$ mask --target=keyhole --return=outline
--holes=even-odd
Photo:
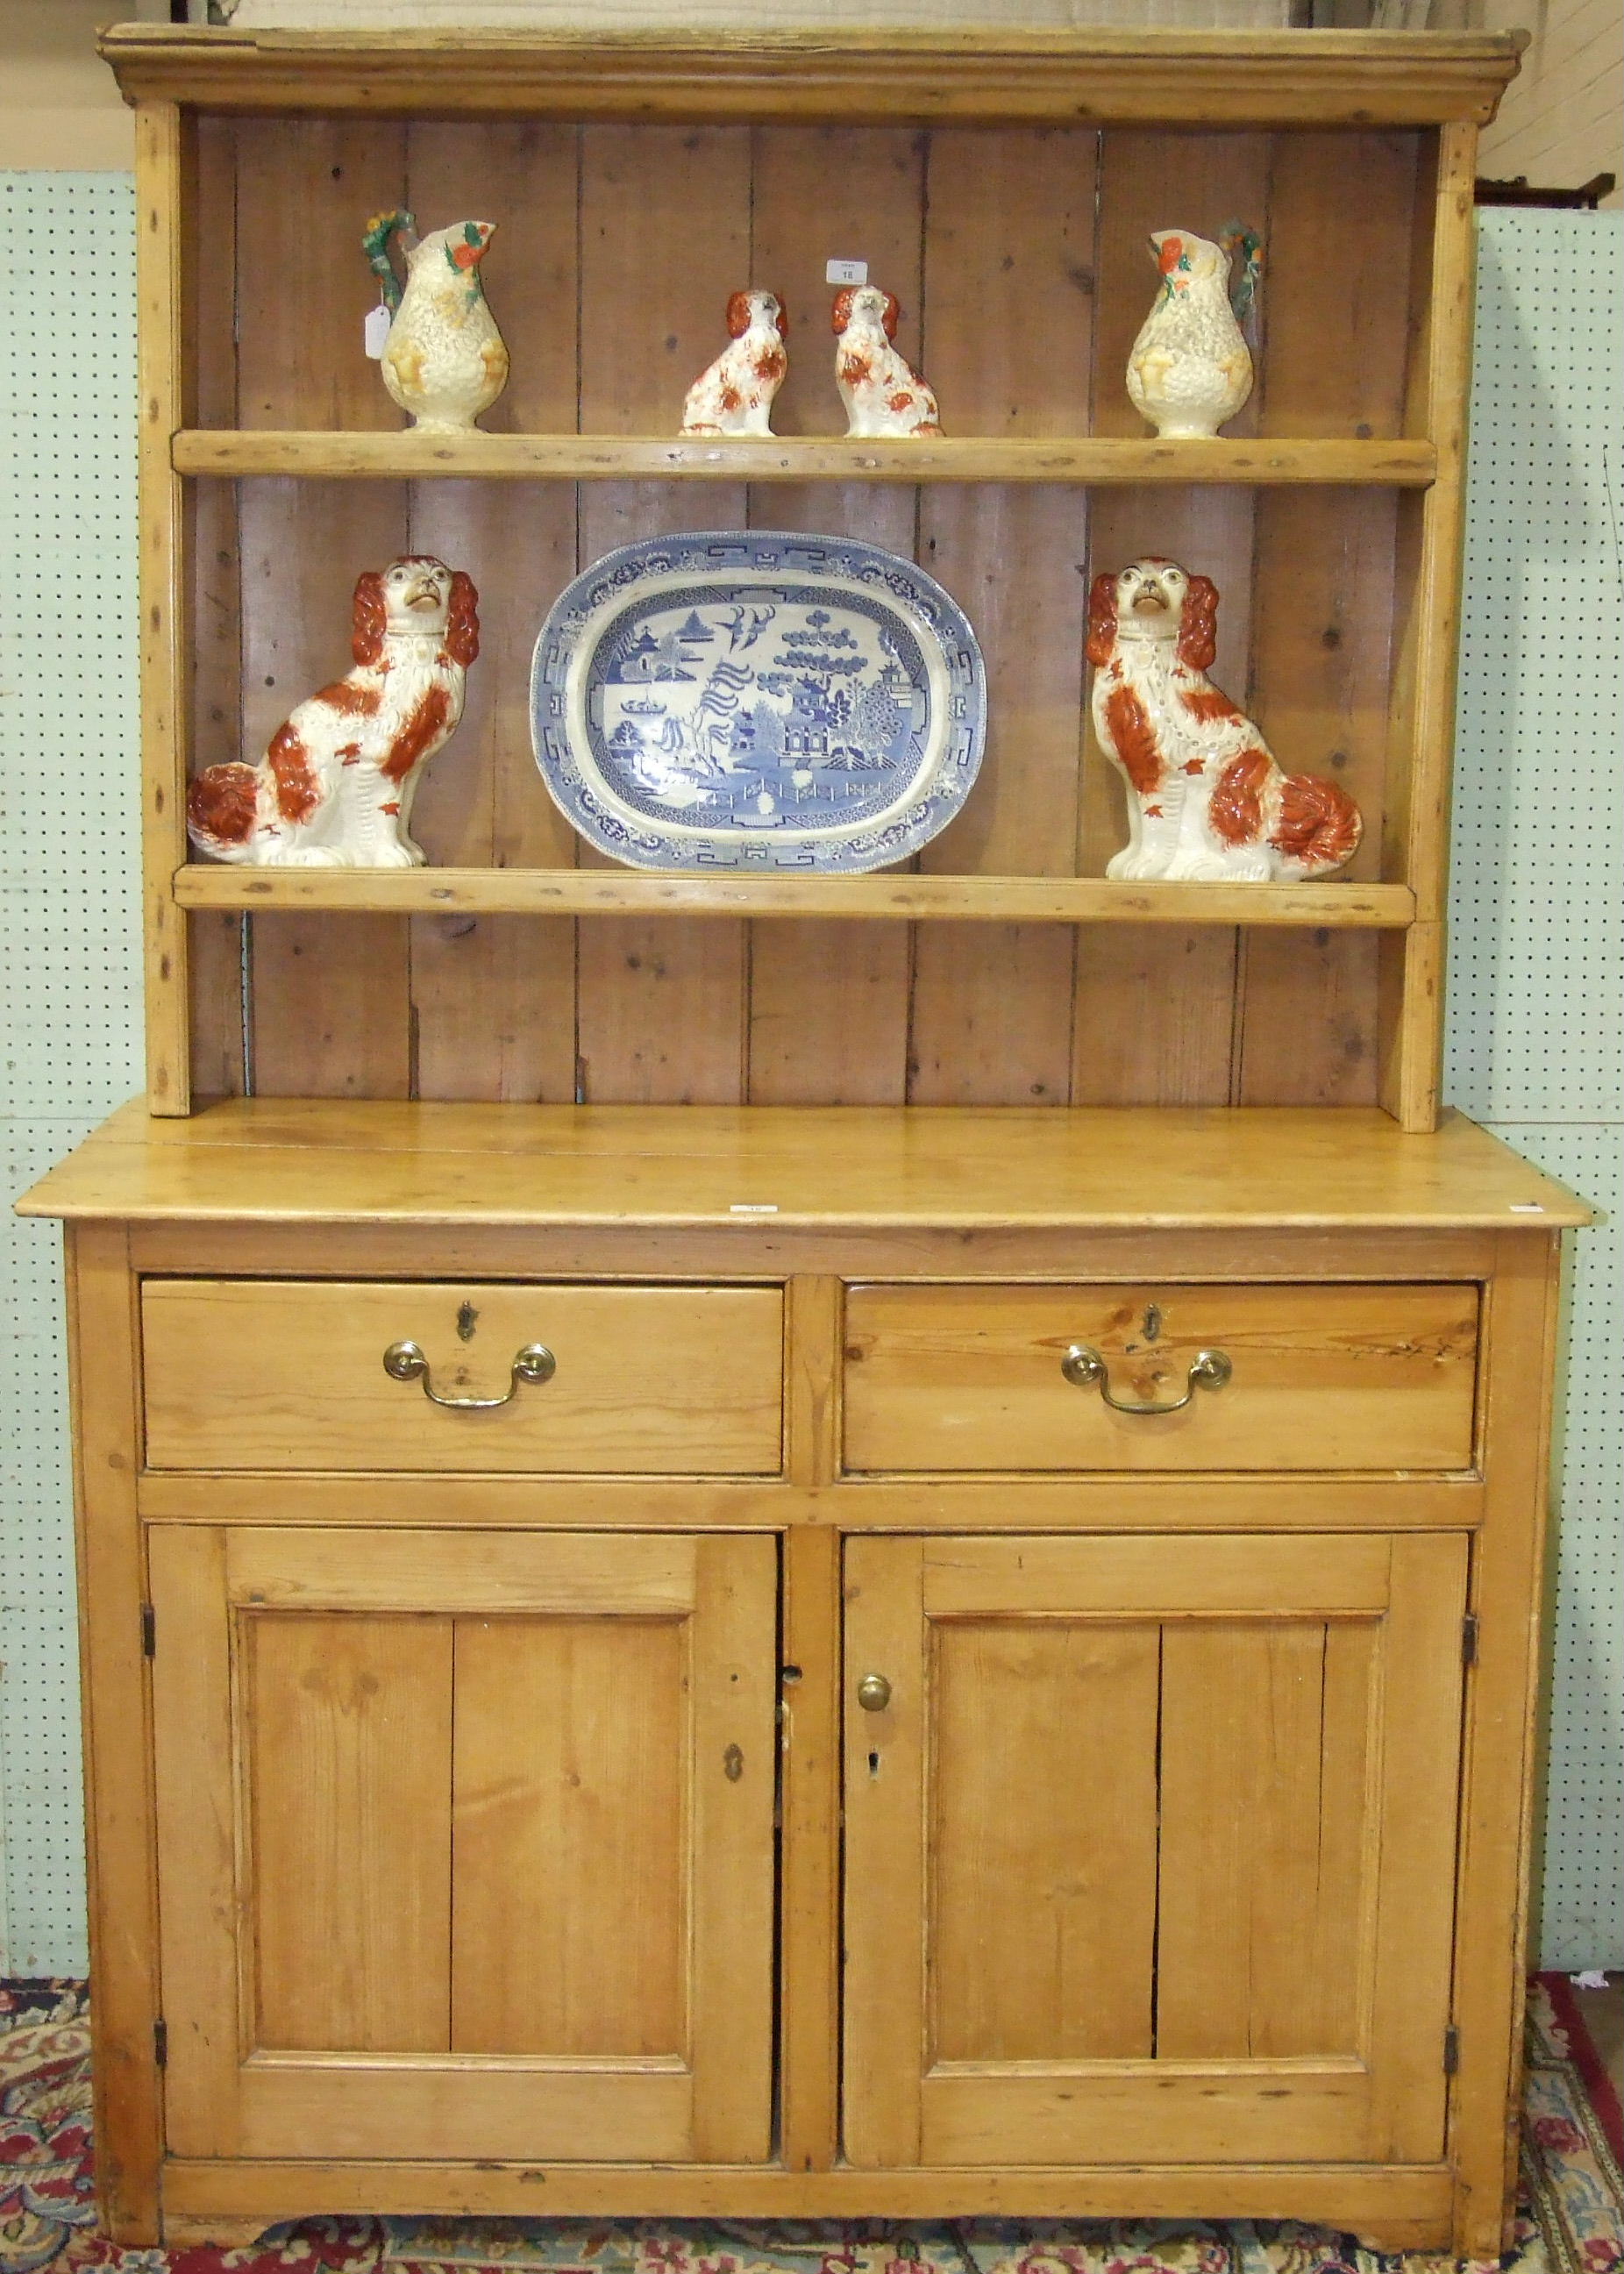
[[[876,1750],[870,1751],[868,1757],[868,1764],[871,1776],[877,1776],[879,1771],[880,1760],[880,1752]]]
[[[1157,1340],[1162,1330],[1162,1318],[1159,1307],[1152,1303],[1145,1310],[1143,1323],[1143,1335],[1147,1342],[1153,1343]]]
[[[460,1306],[457,1314],[456,1331],[460,1339],[466,1343],[473,1338],[478,1313],[471,1302],[465,1300]]]

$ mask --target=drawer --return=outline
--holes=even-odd
[[[1153,1286],[864,1285],[848,1291],[845,1372],[845,1463],[849,1471],[1225,1470],[1229,1471],[1459,1469],[1471,1465],[1478,1296],[1476,1285],[1176,1285]],[[1229,1370],[1222,1386],[1191,1385],[1190,1367],[1201,1351],[1221,1352]],[[1125,1404],[1184,1406],[1161,1414],[1116,1411],[1107,1397]],[[1071,1380],[1064,1365],[1074,1349],[1095,1352],[1101,1367],[1073,1359]]]
[[[162,1469],[558,1472],[634,1473],[774,1474],[781,1466],[782,1299],[778,1290],[147,1280],[142,1299],[147,1466]],[[400,1343],[416,1344],[428,1367],[396,1380],[385,1368],[384,1353]],[[552,1355],[531,1369],[547,1378],[515,1381],[515,1356],[533,1344]],[[432,1402],[436,1398],[508,1400],[486,1410],[451,1409]]]

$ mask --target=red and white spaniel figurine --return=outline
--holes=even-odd
[[[430,556],[410,556],[361,576],[355,589],[352,647],[356,668],[297,705],[275,733],[259,765],[231,762],[210,767],[192,782],[187,802],[188,831],[195,845],[222,861],[264,865],[402,868],[424,864],[425,856],[407,832],[412,802],[423,766],[447,742],[462,715],[466,669],[478,654],[477,594],[470,578]]]
[[[1098,739],[1127,782],[1131,842],[1106,865],[1109,878],[1236,882],[1295,881],[1327,877],[1353,858],[1364,825],[1354,801],[1328,777],[1283,774],[1258,728],[1205,674],[1214,656],[1218,592],[1210,580],[1154,557],[1094,577],[1090,594],[1087,657],[1095,667],[1092,715]]]
[[[733,293],[727,303],[726,321],[731,343],[695,381],[686,396],[681,432],[685,434],[771,434],[771,408],[787,371],[787,314],[779,297],[765,290],[754,289]]]
[[[831,323],[838,341],[836,357],[836,381],[848,413],[848,436],[867,437],[936,436],[941,433],[937,400],[930,387],[892,345],[900,311],[895,296],[867,284],[844,287],[834,299]]]

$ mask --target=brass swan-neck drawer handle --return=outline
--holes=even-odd
[[[1190,1405],[1197,1387],[1219,1391],[1230,1381],[1233,1370],[1230,1358],[1221,1350],[1201,1350],[1190,1365],[1184,1394],[1168,1404],[1143,1403],[1118,1398],[1110,1389],[1107,1363],[1099,1352],[1090,1346],[1075,1344],[1067,1350],[1060,1364],[1064,1379],[1081,1389],[1098,1385],[1104,1404],[1118,1412],[1139,1416],[1175,1414]]]
[[[457,1412],[486,1412],[502,1408],[513,1399],[521,1382],[541,1385],[552,1378],[556,1370],[556,1357],[545,1345],[536,1342],[522,1347],[513,1359],[509,1387],[502,1395],[492,1397],[445,1397],[432,1387],[429,1361],[421,1346],[411,1341],[392,1343],[383,1354],[383,1367],[392,1379],[403,1382],[420,1380],[425,1397],[437,1407]]]

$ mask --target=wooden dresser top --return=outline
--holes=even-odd
[[[17,1204],[23,1216],[82,1219],[419,1224],[745,1224],[1171,1227],[1249,1226],[1557,1228],[1590,1222],[1587,1206],[1461,1114],[1448,1113],[1434,1135],[1406,1135],[1379,1109],[1037,1109],[1032,1110],[573,1106],[257,1099],[222,1101],[186,1119],[151,1119],[139,1100],[124,1107]]]

